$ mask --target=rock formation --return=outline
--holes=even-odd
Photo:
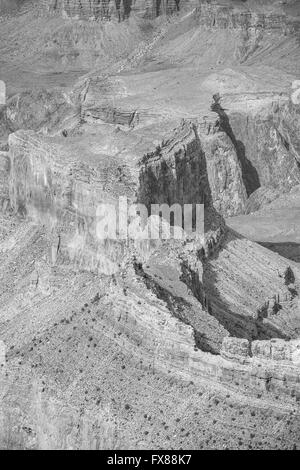
[[[8,101],[0,110],[0,302],[1,306],[0,339],[5,358],[0,358],[0,448],[54,449],[253,448],[296,448],[299,444],[300,355],[299,332],[300,265],[236,233],[242,224],[271,210],[273,228],[277,208],[297,209],[299,177],[299,105],[291,100],[291,81],[297,79],[299,20],[292,17],[293,1],[285,6],[246,2],[219,6],[215,2],[149,1],[58,1],[46,2],[48,9],[31,17],[25,9],[7,18],[7,25],[19,25],[27,53],[17,32],[13,41],[9,33],[1,45],[8,83]],[[135,214],[125,212],[125,222],[140,230],[141,203],[150,211],[153,204],[191,205],[191,230],[183,232],[185,217],[167,221],[162,210],[147,218],[146,228],[183,234],[182,238],[135,239],[130,231],[122,238],[120,201],[126,205],[136,204]],[[115,236],[101,237],[107,228],[110,215],[118,217]],[[20,58],[23,53],[36,72],[16,77],[23,66]],[[204,204],[204,215],[197,233],[195,206]],[[27,23],[38,32],[40,49],[24,28]],[[34,90],[38,79],[43,86]]]

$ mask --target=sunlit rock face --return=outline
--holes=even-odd
[[[41,137],[32,132],[20,131],[10,136],[10,160],[12,165],[10,175],[10,196],[14,208],[20,215],[28,217],[36,223],[45,225],[53,240],[51,255],[52,262],[56,262],[57,256],[85,264],[86,268],[97,269],[97,260],[112,251],[112,261],[104,259],[103,273],[109,274],[114,271],[114,262],[117,266],[123,254],[122,244],[115,243],[113,234],[111,245],[102,238],[98,237],[98,223],[105,215],[97,212],[104,204],[113,211],[118,202],[118,196],[128,197],[132,196],[130,177],[125,171],[120,177],[120,167],[115,159],[111,158],[107,162],[104,154],[101,158],[87,153],[85,156],[86,162],[81,161],[82,154],[73,147],[65,148],[63,139],[53,140]]]

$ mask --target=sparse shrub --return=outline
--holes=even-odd
[[[286,285],[294,284],[295,280],[295,277],[293,272],[290,266],[286,269],[284,274],[285,284]]]
[[[273,306],[272,308],[272,312],[275,316],[282,308],[282,307],[279,302],[275,301]]]
[[[91,303],[94,304],[99,302],[100,300],[100,296],[98,292],[92,300]]]
[[[256,315],[257,320],[262,320],[268,316],[269,302],[267,302],[269,301],[265,302],[263,306],[258,309],[257,308]]]
[[[293,299],[298,296],[298,293],[296,289],[291,287],[288,287],[288,289],[292,297],[292,299]]]

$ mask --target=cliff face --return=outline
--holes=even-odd
[[[299,106],[288,102],[281,105],[274,103],[254,113],[238,112],[232,112],[224,124],[224,130],[231,138],[235,145],[241,166],[243,182],[249,198],[245,208],[246,212],[257,210],[263,202],[276,198],[279,195],[289,191],[300,182],[300,167],[299,138],[295,129],[299,127]]]
[[[150,214],[151,204],[193,204],[205,204],[206,209],[205,224],[206,232],[216,233],[223,224],[222,217],[217,214],[214,207],[219,206],[216,195],[218,190],[214,181],[216,164],[211,162],[207,168],[207,162],[215,159],[215,151],[210,148],[223,141],[228,148],[221,171],[231,171],[226,163],[227,154],[231,155],[238,173],[240,169],[233,147],[229,145],[225,134],[216,130],[216,134],[208,135],[203,132],[203,127],[189,122],[184,122],[168,135],[155,150],[139,155],[138,141],[129,142],[128,157],[124,159],[117,156],[91,152],[86,144],[86,140],[73,144],[71,139],[60,137],[52,138],[36,134],[31,131],[20,131],[10,135],[9,141],[11,170],[9,174],[11,203],[17,213],[31,217],[38,223],[46,224],[53,235],[53,252],[57,251],[58,243],[60,252],[72,258],[88,257],[87,263],[100,259],[107,247],[97,237],[98,216],[96,208],[103,203],[110,204],[118,210],[119,196],[127,198],[132,201],[145,204]],[[123,244],[112,243],[111,252],[117,250],[113,260],[127,256]],[[226,186],[225,190],[232,195],[230,205],[234,211],[241,202],[238,195],[234,195],[234,187]],[[103,146],[109,150],[100,135],[93,143],[95,148]],[[110,150],[118,153],[118,140]],[[110,143],[119,136],[111,134]],[[123,146],[121,133],[119,144]],[[218,164],[223,157],[219,156]]]
[[[177,203],[184,204],[205,204],[207,210],[212,207],[224,216],[229,216],[244,211],[247,196],[243,182],[240,163],[233,144],[226,134],[220,129],[216,120],[211,116],[211,121],[200,122],[190,126],[188,139],[181,141],[182,135],[176,133],[153,153],[144,156],[142,170],[140,176],[140,189],[139,198],[147,205],[151,203],[162,203],[166,201],[171,204]],[[184,143],[183,148],[180,142]]]
[[[243,60],[257,47],[265,31],[277,34],[291,34],[299,32],[299,16],[295,18],[291,12],[277,7],[266,12],[261,9],[256,9],[248,3],[240,3],[233,5],[229,1],[226,5],[200,0],[85,0],[50,0],[49,10],[60,11],[64,16],[88,19],[100,19],[109,20],[117,17],[119,21],[127,19],[133,14],[146,18],[153,19],[161,15],[167,15],[186,10],[190,11],[194,9],[200,25],[209,28],[235,30],[244,31],[243,40],[238,53]]]
[[[72,262],[93,271],[109,274],[118,269],[119,264],[126,255],[123,244],[113,240],[110,244],[98,236],[98,225],[105,213],[98,215],[97,208],[104,203],[110,208],[117,207],[119,196],[132,198],[134,184],[128,169],[111,156],[108,164],[106,155],[94,155],[88,150],[82,162],[82,149],[71,146],[65,146],[63,138],[54,140],[43,138],[31,132],[20,131],[10,136],[10,152],[12,165],[10,175],[10,197],[14,208],[19,214],[27,216],[39,224],[46,224],[52,239],[52,246],[50,252],[50,258],[54,264],[59,256],[62,262]]]
[[[174,132],[170,139],[163,142],[154,152],[144,156],[141,163],[139,200],[144,203],[147,207],[153,203],[161,204],[164,203],[172,204],[176,203],[185,204],[211,204],[211,196],[207,177],[206,162],[197,131],[197,127],[187,123],[183,123],[182,128]]]
[[[299,124],[299,107],[288,101],[282,104],[269,103],[262,109],[260,103],[257,110],[248,113],[242,110],[232,111],[228,115],[219,111],[219,115],[211,113],[209,119],[198,120],[195,140],[198,153],[204,152],[206,161],[205,165],[209,180],[210,190],[215,209],[227,217],[257,210],[264,202],[272,200],[282,193],[287,192],[300,182],[299,164],[300,160],[298,128]],[[139,112],[136,106],[122,103],[123,95],[123,83],[127,87],[125,80],[98,81],[81,90],[84,99],[76,97],[73,102],[66,94],[57,91],[51,92],[41,91],[34,93],[29,91],[15,96],[9,100],[6,106],[2,108],[1,133],[3,139],[11,132],[21,128],[35,129],[52,134],[60,134],[62,129],[67,132],[79,125],[80,119],[84,119],[94,123],[101,121],[110,124],[117,124],[129,129],[148,119],[148,113]],[[160,182],[156,193],[161,193],[160,200],[164,197],[177,201],[179,196],[178,190],[170,184],[168,191],[173,192],[172,197],[161,192],[166,185]],[[191,186],[191,197],[195,198],[198,190],[195,186]],[[161,153],[167,155],[168,143],[161,148]],[[113,93],[115,97],[113,106],[110,98]],[[196,198],[197,202],[201,200],[199,193]],[[167,180],[169,176],[165,175],[161,177]],[[155,155],[157,162],[160,154]],[[199,179],[195,172],[194,177]],[[176,168],[175,173],[180,173]]]
[[[196,2],[198,17],[201,24],[210,27],[222,29],[243,29],[258,33],[265,31],[275,31],[285,33],[297,32],[299,29],[299,24],[295,21],[295,17],[286,13],[275,4],[273,10],[263,9],[256,9],[251,6],[249,2],[244,4],[240,3],[235,5],[228,1],[226,6],[215,2],[200,1]]]
[[[127,19],[133,12],[146,18],[154,18],[160,16],[160,15],[171,14],[180,10],[180,0],[59,0],[52,3],[51,8],[55,10],[59,10],[66,16],[90,19],[102,19],[107,20],[118,17],[119,21]]]
[[[205,250],[209,253],[219,236],[219,230],[223,225],[222,217],[217,212],[230,215],[243,210],[247,197],[243,184],[240,164],[232,142],[224,132],[220,131],[214,120],[210,126],[186,122],[176,128],[153,150],[141,157],[134,146],[128,149],[130,160],[121,161],[112,155],[108,157],[104,154],[93,154],[86,147],[73,145],[69,139],[41,137],[31,132],[20,131],[10,136],[10,196],[12,204],[17,212],[28,215],[41,224],[47,223],[50,230],[56,229],[56,237],[61,236],[60,246],[75,255],[77,248],[79,256],[85,245],[89,255],[97,257],[103,250],[103,245],[97,256],[97,207],[103,202],[117,206],[119,196],[125,196],[134,201],[145,204],[149,211],[151,204],[194,204],[204,204],[206,208],[204,224],[207,237]],[[71,223],[72,230],[66,232],[64,226]],[[101,144],[96,140],[93,144],[96,148]],[[138,156],[131,160],[135,152]],[[116,152],[119,146],[116,141]],[[210,237],[215,239],[210,243]],[[136,169],[137,157],[139,162]]]
[[[231,138],[224,129],[220,129],[218,124],[218,130],[202,139],[203,147],[206,157],[208,178],[214,207],[217,212],[226,217],[245,212],[244,211],[247,200],[247,193],[243,178],[243,169],[242,164],[238,150]]]

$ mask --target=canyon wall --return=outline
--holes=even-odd
[[[140,191],[139,198],[148,205],[150,199],[156,203],[184,203],[205,204],[207,209],[207,222],[208,220],[208,209],[213,207],[216,211],[224,216],[229,216],[244,212],[247,196],[242,176],[241,164],[233,143],[227,134],[220,128],[217,119],[210,115],[210,119],[200,120],[190,125],[188,143],[181,147],[181,133],[174,134],[169,141],[165,141],[154,152],[144,156],[140,177]],[[183,129],[188,130],[186,124]]]
[[[9,135],[9,152],[4,144],[0,153],[0,206],[5,210],[10,203],[17,218],[9,217],[16,225],[10,234],[0,233],[1,336],[7,345],[6,357],[0,372],[0,444],[5,437],[8,448],[19,433],[26,437],[24,446],[35,448],[120,448],[120,442],[112,442],[116,433],[119,440],[132,434],[129,448],[151,447],[145,432],[155,435],[157,447],[172,439],[172,445],[184,446],[177,437],[180,419],[188,425],[185,444],[197,447],[200,441],[190,443],[194,422],[196,439],[203,426],[216,437],[219,420],[226,431],[226,445],[235,431],[241,440],[240,418],[247,432],[265,432],[277,419],[283,427],[287,423],[277,413],[283,410],[296,428],[298,421],[289,415],[300,399],[299,340],[281,340],[292,323],[292,298],[287,299],[287,312],[282,308],[277,318],[259,318],[266,300],[275,293],[289,291],[282,275],[289,262],[229,231],[221,214],[232,215],[246,211],[247,199],[263,188],[283,191],[298,183],[298,111],[290,105],[283,110],[260,112],[249,115],[240,110],[184,120],[179,124],[178,114],[168,114],[178,124],[162,138],[162,126],[172,126],[154,112],[150,117],[139,112],[145,87],[142,76],[143,90],[132,108],[98,99],[104,89],[118,99],[118,78],[96,81],[88,100],[79,102],[60,92],[34,92],[13,96],[4,109],[1,137]],[[138,249],[133,243],[98,237],[104,219],[115,211],[120,195],[129,202],[179,204],[205,204],[204,241],[192,236]],[[52,1],[53,9],[64,8],[65,15],[77,18],[126,19],[132,12],[153,18],[162,13],[173,13],[183,2],[109,1]],[[272,15],[236,14],[232,10],[198,2],[198,14],[203,27],[246,31],[246,43],[255,49],[261,26],[281,34],[296,28],[287,21],[282,27]],[[291,437],[287,424],[288,445],[298,445],[299,427]],[[150,431],[150,419],[155,423],[162,421],[162,434]],[[236,406],[226,422],[226,399],[231,393],[233,397],[228,409]],[[265,409],[262,420],[253,417],[254,407]],[[97,210],[103,203],[109,204],[108,213]],[[110,419],[114,419],[113,430],[104,428]],[[201,427],[196,419],[197,415],[205,416]],[[189,109],[181,108],[186,116],[194,115]],[[183,411],[179,419],[171,408]],[[246,58],[248,48],[241,50],[241,57]],[[175,425],[171,432],[167,430],[172,419]],[[99,441],[107,433],[110,442]],[[193,412],[200,401],[202,409]],[[163,99],[157,107],[165,107]],[[11,429],[11,436],[2,436]]]
[[[10,176],[10,200],[15,211],[32,219],[39,224],[45,224],[53,238],[51,257],[54,264],[58,255],[65,257],[64,261],[77,261],[97,270],[97,261],[102,262],[104,272],[108,275],[124,254],[124,247],[122,243],[108,243],[103,239],[98,237],[98,223],[102,220],[106,213],[97,213],[98,207],[105,203],[113,210],[118,203],[118,196],[132,198],[132,184],[130,174],[118,161],[111,157],[107,159],[106,155],[102,155],[102,159],[91,153],[85,154],[85,163],[82,159],[81,151],[75,146],[65,146],[64,137],[55,141],[45,137],[39,136],[30,131],[19,131],[9,137],[11,169]]]
[[[183,122],[182,127],[176,130],[169,140],[164,141],[154,152],[146,155],[142,158],[141,165],[140,180],[139,184],[140,190],[138,196],[139,200],[148,207],[153,203],[161,204],[164,203],[171,205],[175,203],[186,204],[211,204],[211,196],[207,176],[206,163],[205,156],[201,148],[196,126]]]
[[[300,167],[299,136],[297,130],[299,126],[299,106],[288,102],[282,105],[274,103],[255,113],[232,112],[224,125],[224,129],[235,144],[242,170],[242,177],[247,194],[250,198],[246,205],[245,211],[249,212],[257,210],[263,202],[271,200],[288,191],[300,182]]]
[[[195,152],[196,158],[192,157],[190,174],[197,180],[200,173],[207,172],[209,183],[209,197],[213,200],[215,209],[226,217],[253,211],[258,209],[262,203],[273,199],[300,183],[300,161],[298,128],[299,124],[299,106],[288,103],[279,105],[274,103],[254,112],[232,111],[227,115],[218,110],[218,114],[212,113],[204,121],[200,118],[195,121],[194,136],[185,152],[191,155]],[[120,84],[117,80],[105,81],[95,82],[94,87],[89,87],[87,96],[82,103],[76,92],[72,98],[59,91],[47,92],[43,90],[36,92],[24,92],[9,99],[6,106],[2,107],[0,121],[0,132],[2,139],[7,138],[8,134],[21,128],[39,130],[53,135],[76,128],[82,118],[92,123],[103,122],[131,128],[149,119],[132,106],[125,109],[117,104],[113,107],[109,99],[110,95],[119,93]],[[146,167],[154,173],[157,187],[151,193],[153,198],[156,192],[160,194],[160,200],[179,202],[181,196],[179,187],[187,187],[187,175],[183,177],[181,182],[172,183],[184,163],[179,163],[183,157],[174,155],[178,151],[173,149],[182,138],[175,133],[154,151],[143,158],[143,162],[148,164],[142,170],[141,179]],[[193,196],[195,204],[203,202],[204,196],[199,194],[200,188],[196,182],[190,188],[192,197],[185,196],[181,202],[187,203]],[[103,103],[95,104],[94,88],[103,95],[102,99]],[[159,166],[166,161],[166,168],[160,170],[161,175],[156,174],[158,170],[154,169],[155,161]],[[163,194],[165,184],[162,180],[169,181],[169,194]],[[206,182],[206,194],[208,191],[208,182]],[[198,171],[194,165],[200,165]],[[170,161],[174,158],[177,163]],[[146,199],[141,193],[141,198]]]
[[[184,124],[182,130],[174,133],[169,141],[165,140],[153,153],[143,156],[140,177],[140,188],[139,199],[147,205],[151,202],[158,203],[205,204],[207,211],[206,221],[208,230],[209,208],[213,207],[218,213],[228,216],[243,212],[247,200],[247,196],[242,177],[242,171],[240,161],[233,143],[226,133],[220,128],[216,118],[210,115],[210,119],[200,120],[189,126]],[[215,219],[219,218],[215,212]]]
[[[118,17],[119,21],[129,18],[132,13],[135,13],[144,17],[152,19],[165,14],[171,14],[180,10],[180,0],[56,0],[58,1],[53,1],[49,8],[60,11],[66,16],[89,19],[102,19],[107,20]]]
[[[227,29],[244,29],[257,34],[266,30],[283,33],[291,33],[299,31],[299,24],[292,16],[287,14],[280,10],[275,6],[272,12],[269,10],[261,11],[251,8],[249,4],[244,5],[242,4],[237,5],[232,4],[222,5],[221,4],[198,0],[198,5],[196,4],[198,17],[201,25],[212,28]]]
[[[137,166],[135,160],[122,162],[116,157],[103,154],[95,155],[85,148],[85,157],[71,140],[63,137],[49,137],[36,134],[31,131],[19,131],[10,135],[9,142],[11,166],[10,181],[10,192],[12,204],[16,211],[43,220],[47,217],[55,226],[65,209],[81,218],[85,216],[90,222],[95,237],[95,220],[97,204],[104,202],[115,204],[119,195],[144,204],[150,210],[151,204],[202,204],[206,205],[205,232],[218,230],[223,218],[218,215],[214,207],[219,205],[216,196],[216,187],[211,191],[212,183],[215,179],[215,168],[220,166],[221,171],[230,173],[232,164],[233,170],[240,174],[240,168],[233,148],[225,133],[216,130],[210,135],[205,134],[202,127],[188,121],[183,121],[181,125],[173,130],[154,151],[141,156]],[[227,192],[231,194],[231,205],[244,203],[245,194],[234,196],[236,189],[234,185],[226,187]],[[217,158],[215,154],[223,141],[225,146],[225,156],[220,150]],[[210,158],[213,162],[207,167]]]
[[[279,339],[273,339],[269,341],[253,341],[251,344],[247,339],[228,338],[224,338],[221,352],[221,356],[230,361],[241,364],[246,364],[251,365],[245,375],[241,374],[239,379],[242,383],[247,376],[249,383],[259,388],[260,384],[264,383],[262,390],[281,395],[287,395],[293,398],[298,402],[300,399],[299,374],[300,342],[299,340],[284,341]]]
[[[245,44],[247,41],[247,46],[241,46],[241,54],[247,53],[251,47],[256,45],[264,31],[268,31],[282,34],[291,34],[299,32],[299,22],[290,14],[277,6],[272,10],[263,11],[253,8],[248,4],[230,4],[224,5],[201,0],[80,0],[51,0],[49,3],[49,9],[55,11],[60,11],[66,16],[89,19],[104,19],[108,20],[114,18],[121,20],[128,18],[132,14],[136,14],[145,18],[149,18],[153,19],[161,15],[173,14],[182,10],[186,10],[190,11],[194,9],[200,25],[210,28],[229,29],[238,29],[246,31]]]

